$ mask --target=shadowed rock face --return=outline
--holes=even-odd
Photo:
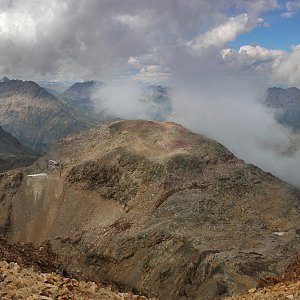
[[[31,164],[38,158],[38,154],[34,151],[28,147],[23,145],[15,138],[10,134],[4,130],[0,125],[0,172],[13,168],[22,167],[27,166]]]
[[[254,287],[258,278],[281,271],[292,261],[300,245],[299,233],[300,223],[299,192],[278,179],[254,166],[245,164],[220,144],[201,135],[195,134],[177,124],[137,120],[111,122],[68,137],[61,141],[52,152],[37,162],[31,171],[43,172],[48,159],[62,160],[64,167],[62,178],[54,172],[45,178],[18,177],[16,173],[4,174],[0,181],[0,187],[4,191],[1,204],[0,227],[9,239],[31,241],[38,244],[49,238],[54,248],[62,255],[69,272],[79,273],[91,278],[113,283],[150,296],[156,295],[161,299],[211,299]]]
[[[39,152],[45,151],[52,147],[59,139],[74,131],[86,128],[91,124],[79,114],[73,112],[71,108],[64,105],[59,100],[37,84],[31,81],[11,80],[6,79],[0,82],[0,123],[3,128],[17,138],[24,144]]]

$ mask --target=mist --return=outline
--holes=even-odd
[[[149,114],[147,103],[142,101],[145,86],[133,81],[126,80],[111,84],[104,88],[100,88],[94,93],[95,108],[104,109],[113,116],[128,119],[150,119],[176,122],[198,133],[203,134],[223,144],[239,158],[248,163],[253,164],[295,186],[300,187],[300,151],[289,153],[291,130],[277,123],[274,116],[274,112],[266,107],[263,103],[269,83],[266,79],[252,72],[233,69],[221,64],[207,63],[208,57],[191,56],[181,60],[178,54],[172,60],[177,62],[174,66],[170,64],[170,77],[168,95],[171,105],[162,119]]]

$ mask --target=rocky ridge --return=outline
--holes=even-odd
[[[299,235],[300,196],[299,191],[253,165],[248,165],[238,159],[223,146],[204,136],[196,134],[174,123],[164,123],[139,120],[131,121],[120,120],[101,125],[82,133],[73,134],[64,139],[48,154],[37,162],[29,171],[35,173],[46,171],[47,161],[53,159],[62,161],[64,165],[62,177],[54,171],[43,177],[29,178],[26,173],[11,172],[3,175],[0,181],[4,196],[1,203],[0,228],[11,241],[22,240],[38,244],[49,239],[53,247],[63,258],[65,268],[71,274],[84,274],[85,278],[116,284],[119,288],[161,299],[211,299],[232,294],[256,287],[259,279],[282,271],[293,259],[300,246]]]

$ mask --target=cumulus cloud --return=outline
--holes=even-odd
[[[276,0],[231,0],[225,1],[183,0],[131,0],[127,1],[113,0],[51,0],[47,1],[29,0],[3,0],[0,4],[1,11],[0,18],[0,68],[3,73],[17,77],[36,76],[59,79],[64,78],[78,77],[83,79],[92,77],[115,76],[119,70],[125,68],[130,57],[138,58],[150,55],[160,62],[160,67],[167,63],[168,55],[176,48],[203,37],[203,44],[217,43],[219,38],[225,43],[229,40],[234,39],[236,35],[256,25],[260,20],[258,15],[264,11],[276,7]]]
[[[273,78],[278,81],[283,82],[291,86],[294,86],[300,88],[300,45],[295,45],[292,50],[292,53],[286,56],[281,62],[274,70]]]
[[[238,69],[246,70],[250,70],[259,74],[269,81],[270,85],[274,84],[276,81],[272,75],[281,63],[288,55],[285,51],[281,50],[264,48],[259,45],[243,45],[237,50],[230,48],[226,48],[221,51],[222,57],[225,63]]]
[[[300,9],[300,1],[298,0],[294,0],[296,1],[288,1],[286,4],[286,10],[283,14],[282,12],[282,16],[286,18],[290,18],[294,16],[297,10]]]
[[[201,35],[191,42],[187,43],[197,50],[202,48],[206,49],[210,47],[223,47],[229,42],[235,40],[238,35],[251,29],[263,20],[258,18],[259,19],[251,20],[248,15],[249,14],[244,13],[234,17],[229,18],[225,23],[218,26],[208,31]]]

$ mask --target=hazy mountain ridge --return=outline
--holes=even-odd
[[[104,82],[91,80],[92,81],[79,82],[74,84],[63,93],[60,95],[60,99],[65,103],[80,111],[89,115],[92,119],[96,119],[102,121],[117,118],[122,118],[123,116],[115,112],[110,110],[110,105],[107,104],[111,101],[111,98],[110,92],[112,92],[112,87]],[[141,106],[143,112],[148,119],[165,121],[172,112],[172,102],[168,94],[168,88],[164,86],[149,84],[137,85],[135,87],[138,91],[139,95],[139,99],[133,99],[137,101],[136,106]],[[121,94],[124,86],[120,87],[117,85],[113,87],[114,92],[120,90]],[[116,105],[126,106],[126,103],[121,102]],[[132,88],[129,83],[129,90]]]
[[[300,90],[295,87],[288,88],[286,89],[274,87],[273,88],[269,88],[267,92],[267,96],[265,102],[268,107],[275,109],[275,116],[277,121],[282,124],[290,127],[295,130],[300,130]]]
[[[281,271],[294,257],[300,246],[298,236],[300,205],[299,191],[257,168],[238,159],[223,146],[204,136],[196,134],[174,123],[162,123],[138,120],[112,122],[67,137],[59,143],[53,151],[37,162],[29,171],[37,173],[45,171],[49,159],[61,160],[64,165],[62,178],[55,172],[45,177],[32,178],[16,174],[1,177],[0,186],[9,188],[4,189],[3,209],[0,215],[0,224],[9,239],[31,241],[37,244],[49,238],[53,246],[64,258],[65,267],[72,272],[79,270],[83,275],[106,282],[110,282],[163,299],[211,299],[254,287],[261,276],[271,275]]]
[[[93,93],[95,89],[100,87],[105,84],[103,82],[91,80],[92,81],[78,82],[74,84],[70,87],[63,93],[62,93],[61,97],[70,104],[89,112],[93,111],[94,107],[91,99]]]

